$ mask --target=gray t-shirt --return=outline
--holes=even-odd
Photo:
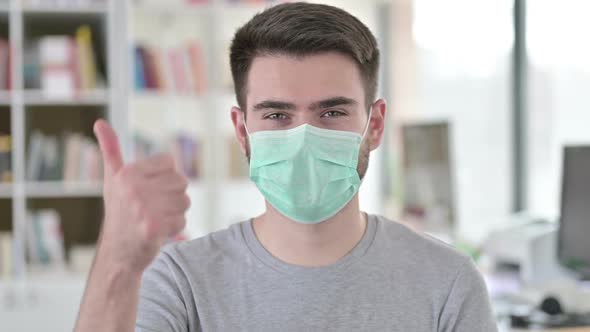
[[[365,233],[357,245],[343,258],[329,266],[312,268],[288,264],[272,256],[257,239],[250,220],[234,224],[228,228],[194,240],[166,246],[143,275],[136,327],[136,331],[380,331],[429,331],[466,332],[497,331],[484,282],[471,260],[443,243],[416,233],[404,226],[379,216],[370,215]]]

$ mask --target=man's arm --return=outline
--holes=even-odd
[[[442,310],[439,320],[439,326],[438,331],[445,332],[469,332],[473,331],[490,332],[497,332],[497,324],[494,318],[489,297],[485,283],[480,273],[472,262],[468,261],[463,265],[456,278],[449,293],[447,300]]]
[[[75,331],[133,331],[135,323],[141,280],[141,274],[129,270],[125,267],[108,266],[97,260],[90,275],[80,310],[78,320],[76,326]]]
[[[185,177],[179,174],[170,155],[161,155],[127,165],[123,161],[116,133],[105,121],[98,120],[93,127],[102,153],[104,170],[103,193],[105,215],[98,244],[95,260],[81,305],[75,332],[115,331],[128,332],[133,331],[136,318],[142,274],[158,253],[162,244],[168,239],[182,230],[186,222],[184,215],[190,204],[186,191],[188,183]]]

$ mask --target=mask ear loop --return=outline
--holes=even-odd
[[[368,119],[362,135],[361,140],[362,141],[364,139],[369,127],[371,121],[372,111],[373,113],[373,108],[374,107],[370,106],[368,117]]]
[[[244,127],[246,131],[248,137],[250,137],[250,134],[246,124],[245,111],[242,111],[242,115]]]

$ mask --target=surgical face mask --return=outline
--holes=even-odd
[[[268,202],[283,215],[295,221],[306,224],[315,224],[326,220],[338,213],[354,196],[358,192],[361,182],[357,170],[358,159],[361,143],[367,131],[371,115],[369,112],[369,120],[362,135],[355,132],[323,129],[306,124],[287,130],[273,130],[248,133],[250,146],[250,178],[256,185]]]

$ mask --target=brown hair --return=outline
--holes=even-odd
[[[357,64],[362,76],[365,89],[365,101],[367,106],[373,102],[376,95],[378,77],[379,57],[379,51],[375,37],[361,21],[344,10],[332,6],[299,2],[282,4],[271,7],[257,14],[238,30],[235,34],[230,47],[230,62],[238,104],[245,112],[246,100],[247,78],[252,61],[256,56],[265,55],[288,55],[299,57],[321,53],[335,51],[350,57]]]

